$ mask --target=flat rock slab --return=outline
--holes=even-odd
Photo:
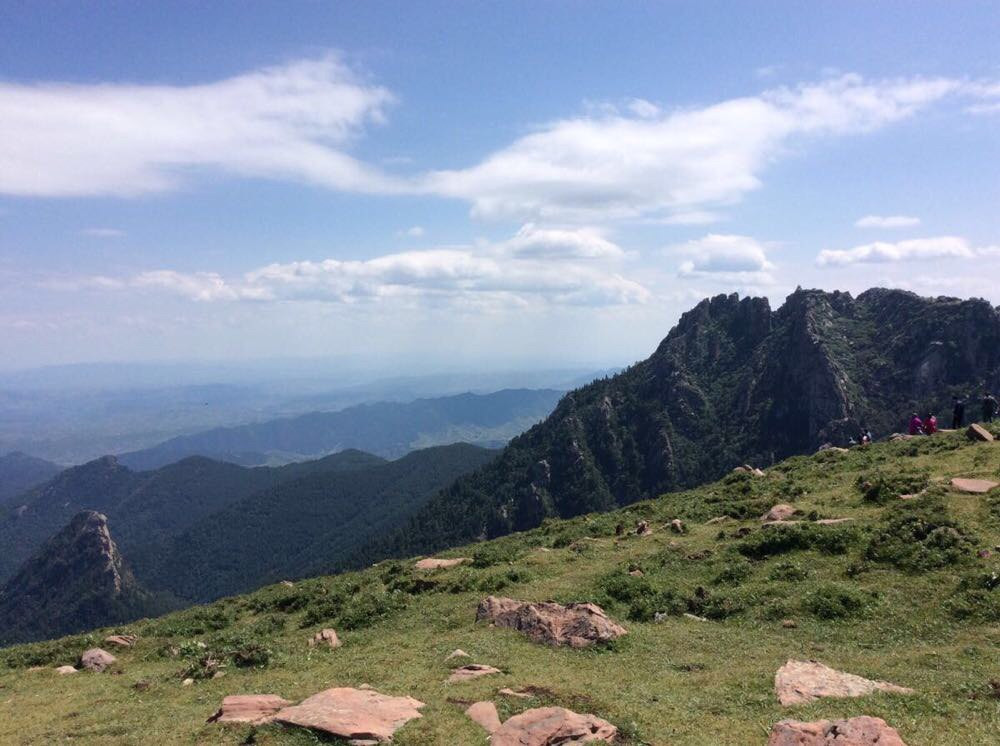
[[[106,668],[116,662],[116,658],[111,654],[104,650],[99,648],[93,648],[86,651],[81,655],[80,664],[82,667],[97,673],[103,672]]]
[[[967,439],[984,442],[994,442],[994,436],[987,430],[978,424],[972,423],[966,431]]]
[[[487,701],[481,701],[473,704],[466,709],[465,714],[491,734],[501,727],[501,722],[496,707],[493,702]]]
[[[561,707],[547,707],[528,710],[510,718],[493,733],[490,740],[490,746],[560,746],[598,741],[612,742],[617,735],[617,728],[608,722],[593,715],[576,713]]]
[[[777,672],[775,678],[775,690],[781,705],[788,706],[811,702],[823,697],[840,698],[858,697],[880,692],[911,694],[913,690],[883,681],[871,680],[852,674],[841,672],[815,661],[788,660]]]
[[[790,720],[780,721],[773,726],[767,746],[906,746],[896,730],[889,726],[883,719],[867,716],[858,716],[848,720],[803,722]]]
[[[789,504],[776,504],[769,509],[761,518],[761,522],[770,522],[785,521],[791,518],[796,512],[796,508]]]
[[[389,741],[394,733],[409,720],[421,717],[419,710],[425,704],[413,698],[389,696],[370,689],[332,688],[315,694],[297,705],[280,710],[275,717],[276,721],[312,729],[353,741],[367,741],[380,742]]]
[[[961,478],[953,478],[951,481],[951,486],[954,490],[966,493],[975,494],[984,494],[1000,485],[1000,483],[983,479]]]
[[[138,637],[134,635],[110,635],[104,639],[104,642],[121,647],[129,648],[135,645],[138,639]]]
[[[610,641],[627,634],[627,630],[611,620],[599,606],[589,603],[575,603],[564,606],[556,603],[537,603],[523,602],[508,598],[489,596],[478,604],[476,621],[488,621],[498,626],[518,630],[534,641],[554,645],[566,645],[577,648]]]
[[[278,712],[293,703],[275,695],[233,695],[225,697],[219,710],[207,722],[265,724],[273,721]]]
[[[415,563],[414,567],[419,570],[431,570],[449,568],[465,563],[470,562],[470,558],[447,558],[443,559],[437,558],[426,558],[420,560]]]
[[[459,683],[479,678],[483,676],[501,673],[500,670],[491,666],[480,664],[469,664],[453,670],[448,679],[448,683]]]

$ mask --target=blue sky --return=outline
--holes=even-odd
[[[904,287],[926,295],[982,296],[1000,304],[1000,14],[993,3],[605,3],[596,2],[412,3],[97,3],[0,2],[0,357],[3,367],[104,360],[233,360],[277,356],[351,356],[388,369],[623,363],[646,356],[685,308],[719,291],[764,294],[777,305],[797,284],[857,292],[874,285]]]

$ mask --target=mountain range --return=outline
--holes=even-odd
[[[62,468],[57,464],[16,451],[0,456],[0,505],[14,498],[33,487],[47,481],[57,474]]]

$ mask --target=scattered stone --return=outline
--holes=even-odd
[[[185,678],[182,682],[182,686],[186,687],[191,686],[195,683],[194,679],[192,678]]]
[[[908,434],[902,433],[894,433],[889,436],[888,440],[893,442],[897,441],[906,440],[913,438],[914,436]]]
[[[209,718],[207,722],[232,723],[247,723],[257,725],[271,723],[278,712],[292,703],[276,695],[232,695],[225,697],[219,710]]]
[[[639,520],[636,525],[635,533],[637,536],[641,536],[651,534],[652,530],[648,522],[644,520]]]
[[[419,710],[425,704],[411,697],[396,697],[382,694],[376,691],[350,688],[332,688],[315,694],[297,705],[279,710],[274,719],[280,722],[317,730],[349,740],[365,742],[376,742],[389,741],[397,730],[410,720],[421,717]]]
[[[287,580],[283,580],[280,584],[281,585],[288,588],[294,588],[295,584],[291,581]]]
[[[785,619],[781,621],[781,626],[786,629],[793,629],[798,627],[797,622],[792,619]]]
[[[725,522],[730,520],[730,516],[718,516],[710,519],[705,523],[708,525],[712,525]]]
[[[84,652],[79,660],[82,667],[97,673],[101,673],[109,666],[116,662],[116,658],[114,656],[100,648],[93,648]]]
[[[448,679],[448,683],[458,683],[468,681],[488,675],[502,673],[500,670],[488,665],[478,664],[469,664],[458,668],[454,669]]]
[[[679,534],[683,534],[687,533],[687,529],[685,525],[682,520],[675,518],[670,523],[670,527],[673,532]]]
[[[611,742],[617,737],[617,728],[606,721],[589,714],[579,714],[560,707],[547,707],[528,710],[510,718],[497,730],[493,732],[489,746],[551,746],[599,741]]]
[[[601,607],[591,603],[573,603],[565,606],[550,602],[538,603],[523,602],[508,598],[490,596],[479,603],[475,620],[491,622],[497,626],[510,628],[520,631],[536,642],[580,648],[596,643],[608,642],[626,634],[627,630],[610,619]]]
[[[515,691],[509,688],[503,688],[499,690],[499,694],[506,696],[511,697],[522,699],[528,699],[533,696],[529,693],[525,692],[521,692]]]
[[[767,746],[906,746],[895,729],[891,727],[882,719],[868,716],[857,716],[848,720],[804,722],[784,719],[773,726]]]
[[[137,635],[110,635],[104,639],[104,642],[122,647],[130,648],[130,647],[134,646],[138,639]]]
[[[643,570],[639,569],[633,569],[628,572],[629,575],[635,577],[640,577],[644,576]]]
[[[761,517],[761,521],[765,523],[785,521],[791,518],[796,512],[796,508],[789,504],[777,504],[772,507]]]
[[[831,518],[819,519],[814,522],[818,525],[836,525],[845,523],[853,521],[854,519],[850,517],[843,517],[839,518]]]
[[[987,430],[980,425],[974,423],[969,425],[966,431],[966,437],[970,440],[985,442],[994,442],[994,436]]]
[[[972,494],[984,494],[997,487],[1000,486],[1000,483],[989,480],[982,479],[960,478],[953,478],[951,481],[952,488],[957,491]]]
[[[841,672],[815,661],[788,660],[777,672],[775,678],[775,690],[780,703],[784,706],[795,705],[810,702],[822,697],[843,698],[864,696],[878,691],[891,693],[910,694],[913,690],[883,681],[866,679],[857,675]]]
[[[471,656],[463,650],[457,648],[444,659],[447,661],[459,658],[471,658]]]
[[[493,702],[487,701],[481,701],[473,704],[467,708],[465,712],[468,717],[481,726],[491,735],[501,727],[501,722],[496,707]]]
[[[444,559],[438,558],[426,558],[420,560],[415,563],[415,568],[419,570],[432,570],[450,568],[471,561],[470,558],[448,558]]]
[[[226,672],[224,671],[218,670],[213,673],[212,678],[213,679],[218,679],[222,678],[226,676]]]
[[[765,472],[759,468],[755,468],[752,470],[752,474],[756,477],[763,477],[765,476]]]
[[[690,613],[684,613],[683,616],[688,619],[700,622],[706,622],[710,621],[706,618]]]
[[[310,639],[308,643],[310,647],[321,646],[325,646],[331,648],[335,648],[340,647],[341,643],[337,635],[336,631],[330,628],[325,628],[318,632]]]
[[[55,672],[59,675],[66,675],[78,673],[78,669],[70,665],[63,665],[55,668]]]
[[[133,689],[141,692],[149,690],[151,686],[151,682],[145,680],[141,680],[133,683]]]

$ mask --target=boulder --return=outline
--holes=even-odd
[[[906,746],[897,731],[880,718],[859,715],[848,720],[803,722],[784,719],[773,726],[767,746]]]
[[[68,665],[63,665],[55,668],[55,672],[59,675],[64,675],[75,674],[79,670],[72,666]]]
[[[761,521],[766,523],[773,522],[785,521],[789,519],[795,514],[796,510],[794,506],[787,504],[776,504],[768,510],[765,514],[761,516]]]
[[[468,681],[488,675],[500,673],[500,670],[491,666],[480,664],[469,664],[458,668],[454,669],[448,679],[448,683],[458,683]]]
[[[427,558],[419,560],[415,564],[415,568],[419,570],[433,570],[453,567],[471,561],[469,558],[448,558],[444,559],[436,558]]]
[[[332,648],[338,648],[341,644],[336,631],[330,628],[326,628],[314,634],[308,643],[310,647],[321,646]]]
[[[857,697],[879,692],[910,694],[913,690],[883,681],[871,680],[855,675],[838,671],[816,661],[805,661],[789,660],[777,672],[775,678],[775,690],[780,703],[785,706],[807,703],[822,697],[840,698]]]
[[[138,639],[136,635],[110,635],[104,639],[104,642],[122,647],[130,648],[136,643]]]
[[[599,741],[611,742],[617,737],[617,728],[606,721],[590,714],[579,714],[560,707],[547,707],[528,710],[510,718],[494,731],[490,740],[490,746],[560,746]]]
[[[116,662],[116,658],[105,650],[98,648],[93,648],[86,651],[81,655],[80,664],[82,667],[97,673],[103,672],[109,666]]]
[[[954,490],[965,493],[974,494],[984,494],[1000,485],[999,483],[990,480],[966,478],[953,478],[951,481],[951,486]]]
[[[501,727],[501,722],[496,707],[493,702],[487,701],[481,701],[473,704],[468,707],[465,712],[467,716],[485,729],[488,733],[492,734]]]
[[[391,740],[393,734],[409,720],[421,717],[419,710],[425,704],[413,698],[389,696],[370,689],[332,688],[315,694],[299,704],[281,710],[273,717],[278,722],[309,728],[352,741],[382,742]]]
[[[581,648],[596,643],[608,642],[626,634],[627,630],[611,620],[599,606],[589,603],[573,603],[565,606],[554,603],[537,603],[523,602],[508,598],[490,596],[479,603],[476,616],[477,621],[489,621],[497,626],[510,628],[522,632],[534,641],[554,645],[568,645],[575,648]]]
[[[970,440],[985,442],[994,442],[994,437],[990,432],[980,425],[974,423],[969,425],[966,431],[966,437]]]
[[[209,718],[207,722],[263,724],[270,723],[278,712],[293,703],[275,695],[232,695],[225,697],[219,710]]]
[[[670,523],[671,530],[675,533],[679,534],[683,534],[687,532],[687,529],[685,525],[682,520],[675,518]]]

